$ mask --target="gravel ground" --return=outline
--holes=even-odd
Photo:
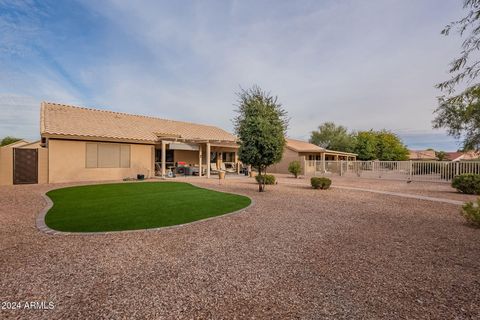
[[[379,190],[420,195],[462,201],[473,201],[477,199],[477,196],[458,193],[456,190],[451,187],[449,183],[419,182],[414,181],[410,183],[399,180],[393,180],[358,178],[334,176],[328,176],[334,183],[333,185]],[[279,179],[280,182],[289,184],[294,183],[309,184],[309,178],[294,179],[291,175],[275,174]]]
[[[480,230],[466,226],[455,205],[355,191],[335,189],[324,191],[310,189],[305,186],[282,184],[268,187],[267,192],[259,194],[251,179],[234,179],[223,181],[192,179],[193,184],[250,196],[256,203],[243,212],[183,227],[156,231],[87,236],[46,235],[35,230],[35,217],[44,205],[41,193],[55,186],[30,186],[0,187],[0,271],[0,301],[52,301],[55,305],[54,310],[0,310],[0,318],[59,319],[185,318],[350,319],[480,319],[480,258]]]

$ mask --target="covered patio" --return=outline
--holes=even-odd
[[[212,174],[217,174],[221,171],[228,173],[232,173],[239,174],[242,166],[241,162],[238,159],[238,144],[227,140],[217,140],[183,139],[176,137],[163,137],[159,136],[160,142],[155,145],[155,175],[163,177],[172,177],[178,175],[184,175],[205,176],[209,179]]]

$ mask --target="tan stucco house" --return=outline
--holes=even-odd
[[[136,177],[140,173],[147,178],[156,175],[164,176],[175,170],[188,170],[195,174],[210,176],[214,168],[229,168],[232,172],[240,169],[237,154],[238,146],[236,137],[222,129],[212,126],[109,111],[43,102],[41,106],[40,127],[41,141],[29,145],[24,141],[0,149],[0,184],[49,183],[116,180]],[[34,165],[38,174],[34,177]]]
[[[344,152],[329,150],[310,143],[305,141],[298,140],[287,138],[286,141],[286,146],[284,150],[282,159],[279,163],[272,166],[269,171],[273,173],[288,173],[288,166],[293,161],[298,161],[301,163],[303,175],[311,175],[315,174],[315,171],[321,171],[321,168],[316,168],[326,161],[355,161],[357,155],[353,153]],[[324,167],[322,171],[326,171]]]
[[[213,126],[110,111],[46,102],[42,102],[40,112],[40,140],[32,143],[22,140],[0,148],[0,185],[43,183],[61,183],[91,181],[105,181],[135,178],[142,174],[145,178],[156,176],[170,176],[177,174],[204,175],[208,177],[220,171],[239,172],[241,165],[238,159],[239,146],[235,136],[224,130]],[[301,161],[304,175],[313,174],[319,170],[319,163],[331,160],[356,160],[356,154],[328,150],[301,140],[287,139],[282,161],[269,169],[272,173],[288,173],[288,164],[295,159]]]

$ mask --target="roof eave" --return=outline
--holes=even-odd
[[[88,141],[111,142],[136,143],[134,144],[150,144],[154,145],[158,142],[154,140],[141,140],[137,139],[119,138],[106,137],[94,136],[69,135],[51,133],[42,133],[41,136],[47,138],[52,139],[67,140]]]

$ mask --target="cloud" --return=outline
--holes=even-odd
[[[277,95],[292,117],[289,136],[304,138],[323,121],[334,121],[354,129],[423,130],[430,133],[432,114],[439,92],[432,86],[446,77],[447,64],[459,50],[458,41],[443,38],[438,34],[444,24],[460,15],[461,6],[455,1],[367,1],[305,1],[300,3],[287,1],[208,1],[196,2],[144,1],[134,2],[113,0],[104,2],[90,1],[77,3],[77,15],[62,10],[63,22],[58,25],[42,25],[41,45],[48,58],[43,57],[36,67],[38,90],[26,85],[30,96],[49,95],[63,103],[78,103],[115,110],[161,116],[168,118],[214,124],[230,130],[235,100],[235,90],[257,84]],[[44,28],[56,30],[56,35],[46,32]],[[87,30],[82,37],[77,29]],[[39,25],[33,22],[32,31]]]

